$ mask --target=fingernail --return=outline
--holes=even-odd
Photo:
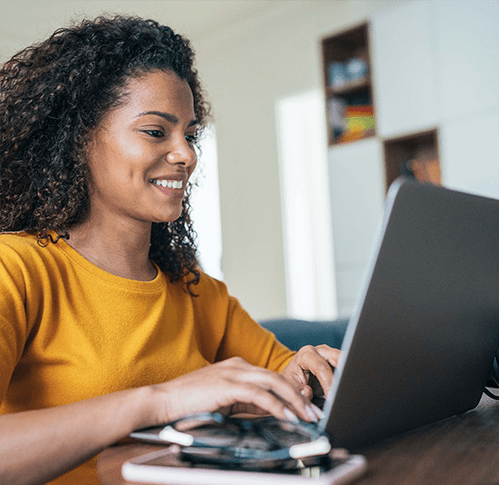
[[[287,419],[292,422],[296,423],[299,422],[299,418],[291,411],[287,408],[284,408],[284,413]]]
[[[324,415],[323,411],[317,406],[312,403],[311,406],[316,415],[319,419],[322,419]]]
[[[314,411],[312,407],[312,405],[306,405],[306,410],[309,417],[311,421],[316,422],[318,422],[318,417]]]

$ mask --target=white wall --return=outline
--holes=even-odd
[[[219,145],[219,153],[223,238],[223,272],[230,289],[256,318],[283,316],[287,313],[280,199],[279,194],[278,150],[275,126],[275,102],[280,99],[322,87],[322,62],[320,46],[321,37],[365,19],[374,11],[394,2],[352,0],[354,1],[298,1],[270,2],[276,5],[262,16],[249,18],[205,41],[198,48],[200,66],[214,105]]]

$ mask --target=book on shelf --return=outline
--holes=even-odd
[[[329,103],[329,112],[331,125],[335,142],[340,143],[361,139],[373,133],[375,127],[374,110],[372,105],[346,105],[333,99]]]

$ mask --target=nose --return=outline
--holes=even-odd
[[[196,163],[197,161],[197,155],[192,145],[185,140],[176,144],[171,149],[166,155],[166,159],[169,164],[176,165],[182,165],[188,167]]]

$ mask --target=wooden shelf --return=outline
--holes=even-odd
[[[441,184],[441,176],[439,159],[438,140],[438,133],[437,129],[431,130],[391,139],[384,140],[385,161],[386,175],[386,187],[387,189],[398,176],[403,175],[415,178],[423,182]]]
[[[368,90],[371,86],[371,82],[369,77],[365,77],[358,79],[349,81],[340,87],[336,87],[326,86],[326,97],[339,96],[359,92],[357,91]]]
[[[328,124],[328,139],[330,147],[339,144],[350,143],[376,135],[375,118],[369,49],[369,23],[362,23],[350,29],[322,39],[324,75],[324,85]],[[425,182],[440,183],[441,179],[438,149],[438,133],[436,129],[383,140],[387,188],[399,176],[404,174]],[[358,68],[364,66],[364,72],[357,70],[358,77],[347,70],[353,59],[356,63]]]
[[[323,39],[322,43],[324,74],[324,84],[327,108],[328,130],[329,145],[354,141],[375,135],[373,100],[370,72],[369,47],[369,23],[363,23],[351,29]],[[349,112],[353,107],[362,107],[366,113],[362,119],[357,114],[353,118]]]

